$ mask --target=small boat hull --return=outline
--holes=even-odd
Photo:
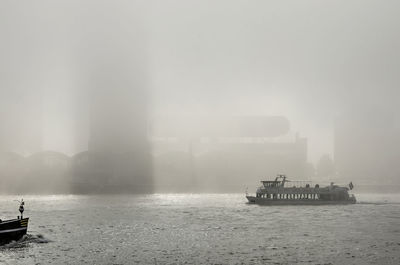
[[[328,205],[349,204],[355,204],[357,200],[351,198],[347,200],[322,200],[300,199],[271,199],[263,198],[252,196],[246,196],[247,199],[250,204],[267,205]]]
[[[29,218],[25,218],[21,219],[17,219],[2,221],[0,223],[0,244],[3,244],[18,240],[22,238],[27,232]]]

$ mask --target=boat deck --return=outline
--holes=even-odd
[[[331,200],[309,199],[270,199],[252,196],[246,196],[247,199],[250,204],[271,205],[324,205],[345,204],[352,204],[356,203],[356,199],[342,200]]]

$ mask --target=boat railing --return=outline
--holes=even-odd
[[[308,184],[310,188],[311,186],[312,188],[312,181],[302,180],[296,180],[294,181],[288,181],[285,183],[285,187],[287,188],[298,187],[296,188],[302,187],[306,187]]]

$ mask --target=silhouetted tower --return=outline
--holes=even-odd
[[[89,151],[92,155],[92,169],[96,171],[96,179],[104,184],[104,191],[108,192],[124,192],[147,193],[152,191],[151,161],[150,148],[147,133],[147,100],[146,91],[144,87],[143,81],[136,79],[128,73],[133,69],[125,64],[121,66],[113,66],[112,69],[99,69],[97,87],[92,92]]]
[[[151,157],[147,133],[147,112],[148,102],[146,82],[146,76],[145,39],[143,33],[141,14],[141,5],[136,2],[117,3],[105,2],[93,21],[94,35],[88,38],[90,49],[86,50],[84,56],[88,56],[88,63],[87,86],[90,90],[90,119],[89,150],[91,179],[96,179],[100,184],[98,189],[108,192],[124,192],[147,193],[152,191]],[[107,10],[107,19],[104,19],[103,10]]]

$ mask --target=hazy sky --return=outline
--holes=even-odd
[[[17,139],[28,139],[29,132],[36,132],[41,135],[41,148],[59,150],[70,154],[87,149],[87,105],[88,97],[86,72],[90,65],[96,65],[96,56],[106,50],[108,58],[118,58],[123,54],[139,54],[143,57],[138,62],[146,71],[150,96],[149,109],[152,114],[241,115],[251,114],[264,115],[284,115],[291,121],[292,129],[309,138],[309,159],[315,161],[324,153],[332,153],[333,123],[334,116],[365,108],[384,108],[398,115],[397,107],[400,79],[400,33],[400,1],[270,1],[262,0],[240,1],[182,1],[163,0],[150,1],[3,1],[0,5],[0,102],[1,118],[8,127],[27,130]],[[16,134],[10,129],[2,132],[7,136]],[[23,144],[19,141],[18,149],[23,151]],[[129,44],[140,43],[140,47]]]

